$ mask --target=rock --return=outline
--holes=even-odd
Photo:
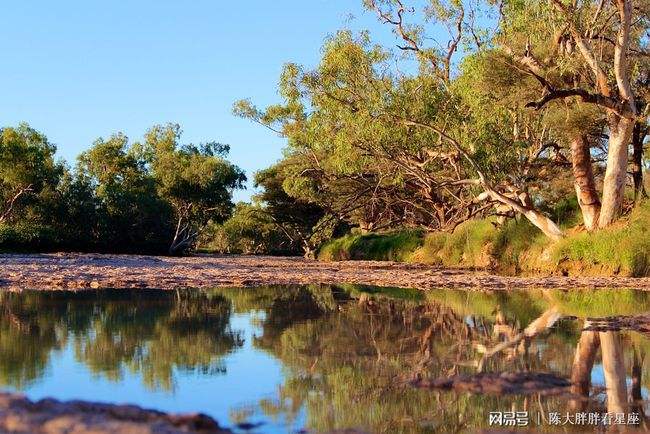
[[[552,395],[566,393],[571,384],[567,379],[547,373],[521,372],[515,373],[503,372],[505,373],[482,373],[471,375],[457,375],[452,377],[430,380],[418,379],[412,382],[413,386],[420,388],[451,390],[458,392],[465,392],[502,395],[511,394],[524,394],[540,393],[546,395]]]
[[[78,401],[62,402],[51,398],[33,402],[20,395],[0,392],[0,432],[5,433],[28,434],[80,434],[84,433],[103,434],[179,434],[187,433],[216,434],[232,433],[230,430],[220,427],[216,420],[202,414],[191,414],[173,415],[129,405],[115,405]]]

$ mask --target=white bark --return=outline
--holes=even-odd
[[[627,397],[626,374],[623,351],[620,334],[620,332],[600,332],[599,335],[601,347],[605,384],[607,391],[607,410],[611,413],[627,413]]]
[[[624,196],[627,175],[628,155],[628,149],[631,138],[635,120],[622,117],[610,122],[610,133],[607,164],[603,185],[603,190],[602,203],[599,220],[599,227],[602,228],[607,226],[614,222],[619,216],[621,212]],[[616,116],[612,114],[612,119]]]
[[[535,226],[543,232],[548,237],[555,241],[562,239],[564,235],[563,231],[549,218],[542,213],[531,207],[522,205],[521,203],[490,188],[484,186],[486,195],[488,195],[491,199],[509,206],[517,212],[521,213],[525,217]]]

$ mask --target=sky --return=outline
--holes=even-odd
[[[396,43],[389,29],[378,22],[373,14],[363,10],[360,0],[205,0],[59,1],[32,0],[6,2],[2,8],[0,34],[0,126],[12,126],[24,121],[43,133],[58,147],[57,153],[72,166],[78,154],[91,146],[95,139],[120,131],[137,141],[154,124],[172,122],[180,124],[184,132],[182,143],[216,141],[231,145],[230,160],[246,171],[250,179],[255,171],[268,166],[280,158],[284,140],[262,127],[232,115],[232,103],[239,99],[249,98],[260,108],[279,101],[277,83],[283,64],[289,61],[309,66],[317,65],[323,40],[340,28],[369,29],[375,40],[391,45]],[[248,200],[253,190],[249,187],[247,191],[235,192],[235,200]]]

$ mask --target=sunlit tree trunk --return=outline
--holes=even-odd
[[[628,412],[625,364],[620,332],[613,332],[600,332],[599,336],[601,347],[604,376],[607,393],[607,410],[611,413],[626,413]]]
[[[601,205],[594,178],[591,161],[590,146],[585,136],[580,135],[574,138],[571,143],[572,165],[575,183],[576,194],[583,218],[584,225],[587,230],[591,231],[597,228]]]
[[[614,222],[621,213],[624,196],[627,173],[628,157],[628,151],[637,112],[634,94],[632,90],[629,67],[627,56],[630,45],[630,35],[633,10],[632,0],[616,0],[616,4],[620,21],[614,48],[614,72],[619,96],[628,108],[628,113],[610,111],[608,116],[610,134],[608,152],[607,167],[604,180],[602,205],[599,220],[599,227],[603,228]]]
[[[628,149],[632,134],[634,124],[634,120],[628,118],[621,117],[614,122],[610,122],[610,133],[607,163],[603,187],[603,197],[599,221],[599,227],[603,228],[611,224],[619,217],[621,213],[624,196],[627,173],[628,157]]]
[[[485,185],[484,184],[485,194],[493,200],[509,206],[515,211],[522,214],[526,218],[535,226],[543,232],[547,236],[553,240],[557,241],[564,237],[564,233],[556,223],[545,215],[528,204],[525,205],[515,199],[509,197]]]
[[[591,385],[591,373],[599,346],[599,339],[598,332],[590,331],[583,331],[580,336],[575,354],[571,372],[571,393],[588,399]],[[584,411],[587,406],[586,400],[576,399],[570,401],[570,408],[575,411]]]

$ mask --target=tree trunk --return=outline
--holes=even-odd
[[[624,196],[627,173],[628,157],[628,149],[635,121],[632,119],[624,117],[618,117],[611,113],[610,116],[613,120],[609,122],[610,135],[608,147],[608,152],[607,165],[603,187],[603,197],[599,221],[599,227],[603,228],[611,224],[619,217],[621,213]]]
[[[513,210],[522,214],[535,226],[543,232],[547,236],[553,240],[556,241],[564,237],[563,231],[549,218],[540,212],[528,205],[527,207],[516,200],[498,192],[484,183],[485,194],[494,200],[506,205],[510,206]]]
[[[642,395],[642,389],[643,387],[642,380],[644,356],[639,345],[635,345],[633,355],[631,390],[632,410],[640,415],[640,419],[645,423],[644,399]]]
[[[177,223],[176,230],[172,241],[168,250],[168,255],[173,256],[181,254],[190,247],[191,247],[195,239],[197,234],[193,232],[191,227],[188,222],[182,226],[183,218],[179,216]]]
[[[572,164],[576,193],[583,219],[586,230],[591,231],[597,228],[601,205],[593,174],[589,144],[585,136],[580,135],[574,138],[571,143]]]
[[[627,395],[626,374],[623,350],[621,340],[620,332],[599,332],[601,347],[603,367],[607,397],[607,410],[611,413],[628,413]]]
[[[637,122],[634,127],[632,137],[633,155],[632,159],[631,170],[634,186],[634,198],[635,202],[639,199],[648,197],[643,184],[643,145],[647,131],[642,127],[641,123]]]
[[[571,372],[571,393],[588,399],[591,386],[591,373],[599,346],[599,339],[598,332],[590,331],[582,331],[580,337],[575,354]],[[586,410],[588,401],[585,399],[572,399],[569,403],[571,410],[579,412]]]

